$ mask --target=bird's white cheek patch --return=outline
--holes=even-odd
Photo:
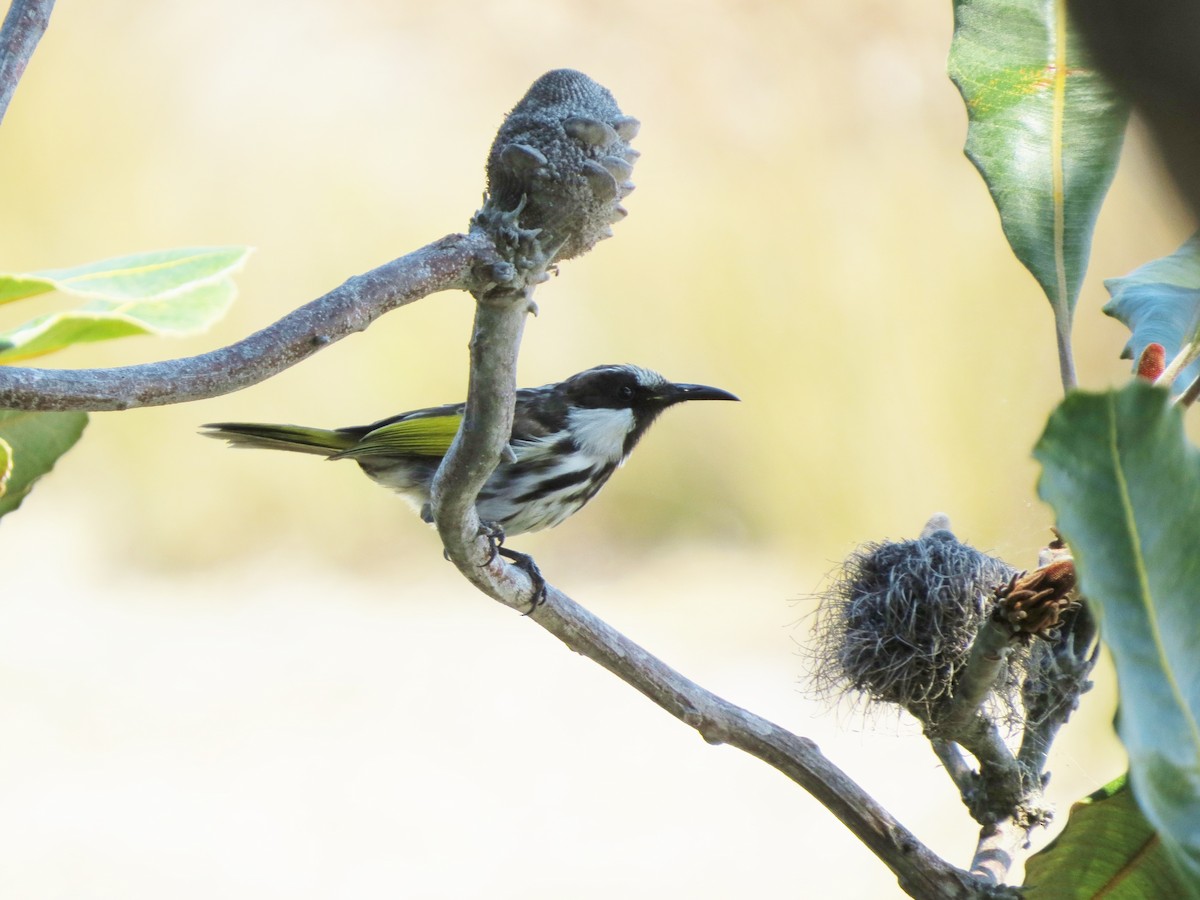
[[[621,459],[626,438],[635,423],[631,409],[575,409],[570,414],[570,430],[580,450],[585,453],[604,460],[617,461]]]

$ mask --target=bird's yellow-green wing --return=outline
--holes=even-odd
[[[337,454],[335,458],[358,458],[374,456],[416,456],[443,457],[448,450],[462,419],[461,413],[407,418],[388,423],[367,433],[353,446]]]

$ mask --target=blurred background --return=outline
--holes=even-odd
[[[632,362],[738,393],[741,405],[700,404],[668,413],[598,500],[560,529],[517,539],[555,584],[705,687],[809,737],[951,863],[968,864],[976,830],[913,724],[813,701],[803,679],[813,593],[860,541],[915,537],[928,515],[945,510],[961,539],[1029,568],[1053,521],[1036,496],[1031,448],[1060,392],[1049,303],[1009,251],[983,182],[961,153],[966,113],[944,70],[952,24],[950,3],[484,3],[61,0],[0,131],[0,269],[17,273],[175,245],[253,244],[234,311],[209,334],[186,340],[131,339],[46,357],[46,366],[111,366],[189,355],[232,342],[357,274],[451,232],[464,231],[483,191],[483,163],[496,126],[537,75],[563,65],[587,71],[643,122],[629,217],[608,240],[540,288],[521,357],[521,383],[539,385],[603,362]],[[219,419],[349,425],[464,396],[471,300],[442,293],[400,310],[263,385],[201,403],[94,416],[84,437],[0,531],[0,895],[27,898],[185,898],[901,896],[892,876],[819,805],[775,772],[731,749],[715,748],[530,623],[476,594],[441,558],[437,537],[400,502],[347,466],[279,454],[230,453],[195,430]],[[1103,281],[1174,250],[1191,232],[1135,125],[1098,228],[1075,331],[1080,382],[1095,389],[1126,380],[1123,326],[1101,315]],[[1111,728],[1115,687],[1107,664],[1051,760],[1059,812],[1124,769]],[[53,298],[3,309],[3,327],[65,302]]]

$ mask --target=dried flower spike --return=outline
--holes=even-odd
[[[1064,614],[1076,605],[1073,595],[1076,584],[1076,577],[1073,559],[1062,559],[1031,572],[1013,576],[1010,581],[995,591],[996,604],[994,615],[1012,628],[1013,632],[1027,635],[1050,636],[1061,625]]]

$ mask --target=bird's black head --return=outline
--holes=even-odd
[[[605,410],[617,411],[628,410],[631,414],[624,419],[628,424],[623,444],[623,454],[628,454],[641,436],[658,415],[669,406],[691,400],[738,400],[733,394],[717,388],[696,384],[672,383],[656,372],[632,365],[603,365],[584,371],[566,380],[561,386],[569,407],[586,416],[589,410],[599,412]]]
[[[738,400],[736,396],[723,390],[703,385],[672,383],[656,372],[632,365],[601,365],[577,374],[563,382],[566,398],[571,405],[584,408],[631,409],[661,410],[673,404],[690,400]]]

